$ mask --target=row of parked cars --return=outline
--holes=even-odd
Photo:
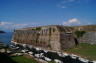
[[[42,50],[43,49],[37,48],[37,47],[34,47],[30,49],[31,48],[27,49],[24,47],[24,49],[21,49],[21,52],[20,53],[15,53],[15,55],[22,55],[22,53],[26,53],[35,57],[35,58],[42,59],[46,61],[55,61],[56,63],[96,63],[96,61],[90,61],[81,57],[73,54],[61,53],[62,52],[50,51],[50,50]],[[16,48],[19,49],[19,47],[14,47]],[[25,45],[24,45],[25,46]]]

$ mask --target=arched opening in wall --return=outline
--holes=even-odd
[[[76,47],[78,45],[78,41],[77,38],[74,37]]]

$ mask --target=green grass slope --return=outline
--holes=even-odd
[[[93,45],[84,43],[80,43],[80,45],[79,43],[77,47],[73,47],[65,51],[66,52],[76,54],[87,59],[92,60],[96,60],[96,45]]]
[[[22,56],[14,56],[16,57],[11,57],[11,59],[17,63],[40,63],[38,61],[33,58],[29,58]]]

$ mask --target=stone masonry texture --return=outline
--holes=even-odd
[[[22,44],[31,45],[36,47],[40,47],[45,49],[49,49],[55,51],[64,51],[66,49],[72,47],[70,46],[75,46],[74,35],[73,37],[72,29],[74,29],[70,27],[66,27],[58,25],[51,25],[49,26],[34,27],[24,28],[18,30],[14,30],[14,35],[12,39],[13,44],[14,42]]]

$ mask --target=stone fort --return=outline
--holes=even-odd
[[[75,46],[75,42],[72,30],[74,29],[72,27],[68,27],[59,25],[52,25],[48,26],[35,27],[21,28],[23,29],[14,30],[14,35],[12,39],[12,43],[19,44],[23,44],[30,45],[35,47],[39,47],[45,49],[56,51],[64,51],[66,49],[72,47],[70,46]]]

